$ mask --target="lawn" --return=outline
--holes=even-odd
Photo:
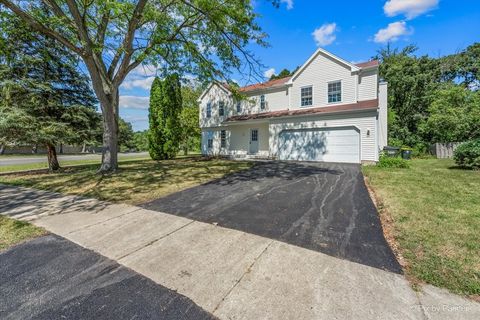
[[[248,168],[252,163],[244,161],[235,161],[218,159],[206,160],[200,157],[188,157],[172,160],[161,161],[145,160],[135,160],[121,161],[119,171],[115,174],[102,176],[96,173],[99,164],[67,168],[55,173],[16,174],[0,176],[0,183],[18,185],[59,192],[67,194],[76,194],[114,202],[121,202],[131,204],[139,204],[200,184],[236,171]]]
[[[47,233],[44,229],[43,229],[26,222],[16,220],[0,215],[0,251],[4,250],[13,245],[33,238]]]
[[[367,166],[363,168],[368,183],[375,193],[383,221],[389,221],[387,228],[399,246],[399,250],[404,259],[406,273],[410,278],[446,288],[456,293],[479,297],[480,293],[480,171],[459,170],[451,160],[421,159],[411,161],[411,169],[390,169]]]
[[[40,169],[47,169],[48,165],[46,155],[43,155],[44,161],[37,163],[29,163],[8,165],[4,165],[0,166],[0,173],[5,172],[22,171]],[[59,159],[60,166],[75,166],[80,165],[99,164],[101,161],[101,155],[98,155],[97,159],[70,160]],[[142,154],[131,156],[125,157],[121,154],[119,154],[119,161],[129,161],[143,159],[150,159],[149,155]],[[13,156],[7,155],[1,155],[0,160],[5,159],[21,157],[24,158],[30,158],[34,156],[28,155],[23,155],[19,156],[17,155]],[[38,154],[34,157],[41,157],[43,156]]]

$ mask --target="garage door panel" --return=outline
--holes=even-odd
[[[360,152],[359,132],[352,128],[350,129],[324,129],[320,130],[316,129],[308,130],[288,130],[280,132],[279,147],[279,159],[284,160],[313,161],[338,162],[358,163],[360,158],[359,154]]]

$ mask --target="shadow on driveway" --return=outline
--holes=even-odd
[[[282,241],[359,263],[401,274],[401,268],[385,239],[376,209],[367,191],[359,165],[346,164],[277,162],[256,163],[251,169],[229,175],[223,178],[164,197],[142,205],[144,208],[177,215],[242,231]]]

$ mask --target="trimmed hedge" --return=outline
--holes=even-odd
[[[388,157],[387,155],[383,154],[381,155],[380,156],[378,164],[377,162],[377,167],[384,168],[408,168],[410,167],[410,163],[406,160],[403,159],[399,157]]]
[[[454,159],[457,165],[467,168],[474,169],[480,169],[480,139],[464,142],[456,148],[454,152]]]

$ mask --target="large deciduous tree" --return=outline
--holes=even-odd
[[[164,69],[182,74],[188,73],[193,74],[204,80],[221,77],[226,77],[232,68],[249,67],[250,72],[258,72],[258,60],[245,48],[252,42],[265,46],[264,35],[255,21],[256,16],[250,1],[238,0],[227,1],[205,0],[92,0],[88,1],[74,0],[0,0],[0,4],[12,11],[37,31],[58,42],[71,51],[81,57],[90,75],[94,91],[100,103],[103,116],[103,151],[101,172],[111,171],[117,169],[119,87],[129,72],[142,63],[151,63]]]
[[[189,150],[200,150],[201,132],[199,125],[199,106],[198,99],[201,94],[201,88],[193,85],[182,86],[182,102],[183,106],[180,115],[180,125],[181,129],[180,140],[180,146],[184,153],[184,156],[188,154]]]
[[[438,60],[425,56],[418,57],[413,54],[417,51],[417,47],[410,45],[402,49],[392,49],[389,45],[379,51],[377,57],[381,61],[380,68],[380,76],[388,82],[389,139],[390,143],[399,144],[405,144],[411,146],[417,146],[424,143],[418,132],[419,126],[428,116],[428,110],[433,97],[432,93],[437,87],[441,77],[441,74]]]
[[[43,35],[32,32],[20,19],[8,13],[2,12],[0,19],[0,25],[3,35],[0,46],[0,140],[7,143],[26,143],[46,146],[47,151],[49,170],[57,170],[59,166],[56,154],[56,145],[64,143],[87,143],[95,139],[96,129],[100,124],[100,118],[95,109],[96,100],[90,88],[90,84],[87,77],[77,71],[77,57],[65,49],[62,45]]]
[[[182,132],[180,120],[180,116],[182,108],[182,97],[180,80],[177,74],[167,75],[163,80],[156,78],[152,84],[150,100],[149,115],[149,150],[151,158],[156,160],[171,159],[175,157],[178,152]]]

